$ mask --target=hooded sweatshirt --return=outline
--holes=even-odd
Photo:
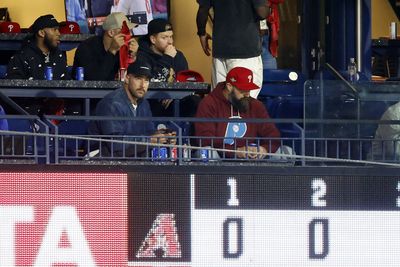
[[[137,57],[146,62],[152,66],[153,74],[153,80],[163,82],[167,81],[171,73],[171,68],[176,74],[180,71],[188,69],[188,63],[185,57],[182,52],[178,51],[175,57],[173,57],[164,54],[160,55],[153,52],[150,47],[150,42],[147,36],[145,36],[139,39],[139,51]]]
[[[54,80],[65,80],[70,79],[67,69],[67,62],[66,57],[64,53],[58,49],[51,50],[47,57],[43,53],[37,46],[33,40],[29,40],[23,47],[21,51],[18,52],[11,58],[7,67],[7,72],[6,79],[26,79],[45,80],[45,71],[46,67],[52,67],[53,77]]]
[[[260,145],[266,148],[267,152],[275,152],[280,145],[279,136],[280,138],[280,132],[273,123],[266,123],[208,122],[199,122],[195,124],[196,136],[201,138],[201,146],[210,146],[217,148],[233,149],[246,146],[245,144],[258,143],[257,138],[276,138],[276,140],[260,139]],[[218,84],[216,88],[206,97],[202,100],[197,111],[196,118],[229,118],[239,116],[244,119],[270,119],[269,115],[263,104],[258,100],[251,98],[248,112],[241,113],[233,107],[223,94],[225,86],[225,81]],[[225,137],[212,140],[204,137]],[[232,153],[227,153],[226,157],[234,157]]]

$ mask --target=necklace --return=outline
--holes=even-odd
[[[43,54],[45,57],[45,63],[49,63],[50,61],[50,52],[46,53],[43,52]]]

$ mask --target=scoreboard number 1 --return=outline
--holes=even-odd
[[[237,197],[237,182],[235,178],[231,177],[227,179],[227,184],[229,187],[230,193],[230,197],[227,202],[227,205],[230,206],[239,206],[239,200]]]

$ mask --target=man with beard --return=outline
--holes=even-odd
[[[152,117],[152,113],[148,102],[144,97],[147,92],[152,74],[151,65],[137,59],[135,62],[129,65],[123,88],[118,89],[105,96],[97,105],[96,110],[96,116],[102,116],[125,117],[127,118],[136,117]],[[116,120],[104,120],[93,122],[89,128],[89,135],[137,136],[143,136],[143,138],[124,137],[123,141],[137,141],[155,143],[175,143],[175,132],[166,132],[165,129],[156,131],[152,121]],[[137,157],[145,156],[148,148],[144,146],[124,145],[118,143],[114,144],[107,142],[103,142],[101,147],[102,151],[102,156],[116,156],[120,157],[124,155],[128,157],[136,156]],[[146,138],[150,136],[149,140]]]
[[[212,51],[212,87],[215,87],[217,83],[225,81],[227,72],[231,69],[238,66],[246,67],[252,70],[254,74],[254,81],[258,86],[262,86],[263,80],[263,68],[261,56],[262,48],[260,34],[260,21],[265,19],[269,12],[265,0],[197,0],[199,7],[196,18],[197,28],[197,33],[204,52],[209,57]],[[211,37],[206,31],[206,27],[210,10],[213,10],[212,33],[212,49],[210,48],[209,41]],[[260,90],[251,90],[251,96],[256,99]]]
[[[274,123],[254,123],[236,122],[199,122],[195,123],[196,137],[200,137],[199,145],[203,147],[210,147],[236,150],[236,153],[219,153],[221,157],[252,158],[257,158],[261,156],[250,152],[271,153],[276,152],[280,145],[279,139],[280,134]],[[213,119],[217,118],[234,119],[269,119],[268,113],[262,102],[251,97],[249,92],[260,88],[253,81],[253,72],[247,68],[241,67],[235,67],[229,71],[225,82],[220,82],[211,93],[201,101],[197,112],[196,117]]]
[[[48,14],[40,17],[36,20],[30,28],[30,30],[33,35],[29,36],[21,51],[20,51],[10,59],[7,69],[6,79],[36,79],[41,80],[45,79],[45,73],[46,67],[52,67],[54,80],[62,80],[69,79],[65,54],[58,49],[60,39],[59,24],[53,15]]]

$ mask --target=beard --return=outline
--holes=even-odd
[[[54,45],[46,34],[44,38],[44,43],[49,50],[52,51],[58,48],[57,47],[57,46]]]
[[[240,99],[237,99],[233,93],[232,91],[230,94],[230,101],[233,107],[239,111],[239,112],[244,113],[248,112],[249,110],[250,103],[251,97],[244,97]]]

